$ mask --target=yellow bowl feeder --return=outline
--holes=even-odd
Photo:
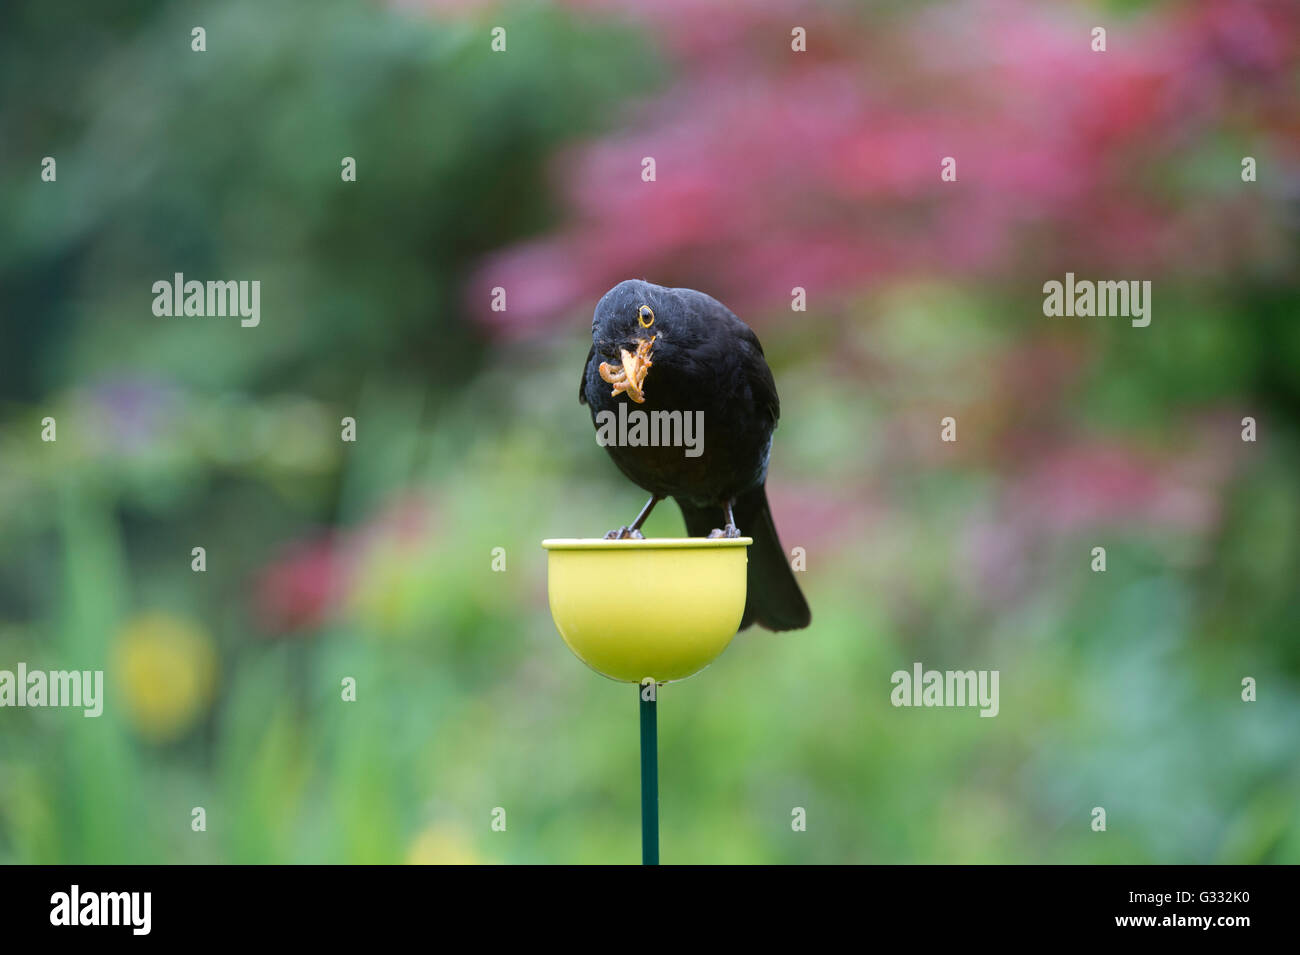
[[[739,627],[746,599],[747,537],[733,538],[656,538],[636,540],[577,539],[549,539],[542,542],[548,553],[548,588],[550,608],[557,629],[573,653],[596,672],[617,681],[665,683],[684,679],[702,670],[725,650]]]
[[[658,865],[657,684],[685,679],[706,667],[726,649],[739,627],[746,601],[748,537],[730,538],[668,538],[629,540],[585,539],[549,539],[542,542],[548,553],[548,594],[553,621],[571,651],[592,669],[613,680],[639,684],[642,836],[642,863]]]

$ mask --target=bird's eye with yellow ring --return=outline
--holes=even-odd
[[[641,327],[648,328],[654,324],[655,316],[652,308],[647,305],[643,305],[639,308],[638,317],[638,321]]]

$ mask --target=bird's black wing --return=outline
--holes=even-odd
[[[761,344],[753,331],[747,325],[743,325],[742,339],[752,351],[746,358],[745,363],[748,381],[756,409],[770,416],[773,427],[778,423],[780,415],[780,404],[773,376],[765,358]]]
[[[726,306],[711,296],[692,289],[674,289],[687,312],[702,316],[711,324],[725,328],[729,338],[739,344],[741,363],[756,411],[769,417],[774,428],[780,416],[780,405],[773,376],[767,364],[762,346],[757,336],[750,327]]]
[[[595,347],[593,342],[583,367],[583,372],[580,380],[579,393],[579,404],[587,404],[585,392],[586,382],[589,367],[595,356]]]

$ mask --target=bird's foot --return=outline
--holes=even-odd
[[[708,539],[733,538],[740,538],[742,535],[738,528],[733,524],[728,523],[724,529],[714,528],[707,536]]]
[[[624,526],[618,529],[609,531],[604,535],[604,539],[609,540],[618,540],[631,539],[640,540],[644,539],[644,535],[638,529],[627,526]]]

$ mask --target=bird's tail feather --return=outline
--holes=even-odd
[[[737,498],[733,510],[735,522],[742,535],[754,538],[748,553],[746,604],[740,630],[755,623],[775,632],[807,627],[811,621],[811,613],[787,560],[772,519],[764,489],[761,485]],[[704,537],[714,528],[721,528],[725,520],[721,507],[699,507],[678,499],[689,536]]]

